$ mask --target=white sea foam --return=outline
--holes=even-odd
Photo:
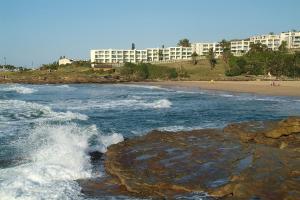
[[[76,106],[79,104],[77,103],[74,105],[70,105],[69,102],[61,102],[61,106],[66,106],[70,110],[81,110],[98,109],[102,109],[106,110],[113,109],[122,109],[126,108],[131,109],[158,109],[169,108],[172,106],[172,102],[170,100],[166,99],[161,99],[149,101],[150,100],[143,100],[140,96],[139,98],[133,97],[131,98],[133,99],[112,100],[101,101],[93,100],[83,103],[79,106]]]
[[[16,92],[20,94],[30,94],[38,91],[39,90],[27,87],[17,84],[12,84],[14,85],[8,85],[8,87],[1,88],[0,91],[12,91]]]
[[[25,141],[21,141],[18,145],[27,150],[30,158],[31,162],[11,168],[1,169],[0,172],[0,194],[1,200],[26,199],[79,199],[80,188],[74,180],[78,179],[91,177],[91,165],[87,154],[88,144],[88,139],[97,132],[94,127],[82,128],[74,124],[60,125],[53,125],[41,124],[32,131],[30,135]]]
[[[168,91],[172,91],[171,89],[165,88],[158,86],[144,85],[128,84],[121,84],[121,86],[123,86],[135,88],[141,88],[153,90],[161,90]],[[118,86],[120,86],[119,84]]]
[[[152,102],[154,103],[148,103],[147,105],[154,108],[170,108],[172,104],[169,100],[165,99],[161,99],[163,100],[159,100]]]
[[[75,119],[82,120],[87,120],[88,116],[78,113],[74,113],[69,111],[65,112],[56,112],[52,110],[49,106],[42,105],[37,103],[28,102],[19,100],[0,100],[0,113],[5,114],[6,119],[7,117],[19,120],[22,119],[27,120],[31,119],[31,120],[35,119],[39,121],[50,120],[71,120]]]
[[[74,87],[72,87],[68,85],[64,84],[65,85],[59,85],[54,87],[57,88],[66,90],[71,91],[77,89]]]
[[[120,142],[124,141],[123,135],[118,133],[113,133],[110,135],[105,135],[99,134],[97,140],[98,144],[89,149],[91,150],[89,151],[99,151],[103,153],[105,153],[110,145],[116,144]]]

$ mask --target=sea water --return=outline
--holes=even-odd
[[[123,141],[124,139],[146,134],[152,130],[175,131],[222,127],[229,123],[253,120],[264,120],[279,119],[289,116],[300,115],[300,98],[292,97],[275,97],[258,95],[177,88],[165,88],[154,86],[128,85],[124,84],[104,85],[97,84],[67,85],[37,85],[4,84],[0,86],[0,200],[27,199],[88,199],[80,192],[81,188],[75,180],[103,176],[105,172],[100,169],[95,171],[87,152],[96,150],[104,153],[110,145]],[[192,194],[186,197],[178,197],[178,199],[204,199],[203,194]],[[110,197],[114,199],[124,199],[124,197]]]

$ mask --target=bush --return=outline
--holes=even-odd
[[[166,67],[158,66],[150,64],[140,63],[142,64],[125,63],[125,65],[124,66],[120,68],[120,75],[124,77],[129,80],[140,81],[140,80],[151,79],[172,79],[177,78],[178,75],[175,69]]]

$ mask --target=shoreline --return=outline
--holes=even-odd
[[[200,89],[218,91],[234,92],[241,93],[247,93],[263,95],[276,96],[281,96],[300,97],[300,81],[275,81],[276,86],[271,86],[272,81],[216,81],[212,82],[208,81],[163,81],[159,82],[137,82],[134,84],[147,85],[166,87],[175,87],[195,89]]]
[[[33,81],[22,81],[24,80],[17,81],[13,81],[1,82],[0,80],[0,85],[5,84],[27,84],[31,85],[58,84],[128,84],[147,85],[164,87],[194,89],[200,89],[216,91],[232,92],[241,93],[246,93],[262,95],[273,96],[281,96],[300,97],[300,81],[275,81],[276,86],[271,85],[272,81],[212,81],[214,82],[208,81],[143,81],[139,82],[120,80],[116,80],[112,79],[108,80],[101,80],[97,79],[87,80],[78,79],[76,80],[69,80],[51,81],[47,80]]]

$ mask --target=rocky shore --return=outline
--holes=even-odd
[[[104,157],[105,169],[108,175],[99,179],[80,181],[83,193],[89,196],[122,195],[158,199],[176,199],[183,196],[193,194],[208,194],[208,199],[274,199],[295,200],[300,198],[300,117],[291,117],[280,121],[255,121],[231,124],[222,129],[207,129],[176,133],[155,131],[143,136],[135,138],[110,146]]]

